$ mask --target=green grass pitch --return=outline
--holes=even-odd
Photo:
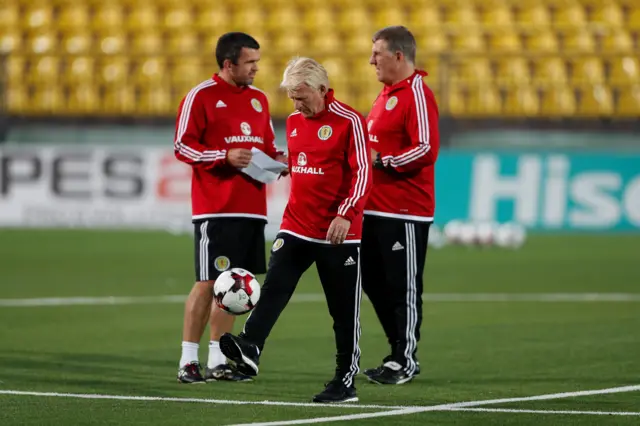
[[[180,351],[183,305],[178,301],[149,300],[145,303],[63,306],[6,306],[7,299],[93,297],[138,297],[188,294],[193,278],[191,237],[159,232],[132,232],[0,230],[0,391],[13,391],[249,401],[275,401],[307,403],[333,375],[334,346],[331,322],[324,301],[306,297],[290,303],[268,341],[261,362],[261,374],[254,383],[213,383],[197,386],[179,385],[175,379]],[[418,351],[423,373],[412,383],[395,387],[375,386],[358,375],[357,387],[361,405],[423,406],[640,385],[640,235],[566,235],[562,236],[532,236],[521,250],[447,248],[429,251],[425,276],[424,322]],[[381,408],[244,405],[158,400],[89,399],[34,396],[0,393],[0,425],[46,425],[197,424],[220,425],[282,421],[383,412]],[[355,418],[343,423],[374,425],[634,425],[640,423],[640,416],[549,413],[559,411],[640,413],[640,390],[619,393],[482,405],[478,408],[527,410],[543,412],[431,411],[387,417]],[[383,333],[368,301],[362,302],[362,369],[377,364],[387,351]],[[616,301],[540,301],[533,294],[616,293]],[[313,268],[303,277],[296,294],[321,294],[321,288]],[[527,301],[472,300],[479,294],[500,294],[512,299],[521,294]],[[201,360],[207,358],[206,335],[201,346]],[[235,324],[240,330],[244,316]]]

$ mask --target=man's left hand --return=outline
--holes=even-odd
[[[370,150],[371,154],[371,160],[373,163],[376,159],[379,153],[373,149]]]
[[[331,242],[333,244],[342,244],[345,240],[347,236],[348,232],[350,228],[351,222],[343,217],[337,216],[331,223],[327,233],[326,240]]]

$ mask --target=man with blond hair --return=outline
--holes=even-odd
[[[284,72],[281,88],[286,89],[296,111],[288,117],[286,127],[291,178],[291,190],[280,231],[272,247],[269,266],[260,301],[246,322],[243,332],[237,337],[228,333],[222,336],[220,342],[222,352],[237,365],[239,371],[251,376],[257,375],[260,355],[269,334],[293,293],[302,274],[315,262],[332,318],[337,351],[335,375],[322,392],[314,396],[313,401],[326,403],[358,401],[353,379],[359,370],[360,305],[361,295],[359,254],[364,205],[371,185],[371,171],[368,140],[363,117],[350,107],[335,99],[326,71],[322,65],[310,58],[294,58]]]

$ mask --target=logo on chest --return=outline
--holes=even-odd
[[[299,152],[297,159],[297,165],[292,167],[292,173],[307,174],[320,175],[324,175],[323,169],[315,167],[306,167],[308,163],[307,155],[303,152]]]
[[[318,138],[321,140],[326,140],[330,138],[332,134],[332,130],[331,126],[325,125],[323,125],[318,131]]]
[[[234,135],[234,136],[225,137],[224,139],[226,143],[256,143],[263,144],[263,138],[259,136],[251,136],[252,132],[251,126],[246,122],[241,122],[240,125],[240,130],[243,136],[238,136]]]
[[[387,101],[385,107],[385,109],[389,111],[393,110],[396,106],[398,102],[398,100],[396,96],[391,96]]]
[[[262,105],[261,105],[260,101],[255,98],[252,98],[250,102],[252,107],[254,108],[254,110],[260,113],[263,111]]]

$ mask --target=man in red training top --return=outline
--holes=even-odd
[[[406,27],[394,26],[382,29],[373,36],[373,45],[370,63],[375,66],[377,78],[384,86],[367,118],[368,131],[371,143],[373,166],[373,187],[365,209],[362,243],[363,288],[373,305],[390,345],[390,353],[379,367],[364,371],[369,380],[381,384],[401,384],[409,381],[420,372],[416,356],[422,318],[423,273],[426,257],[429,229],[433,220],[435,203],[434,190],[434,168],[439,148],[438,109],[433,93],[423,81],[424,72],[415,69],[416,42],[410,31]]]
[[[264,227],[266,222],[266,191],[263,184],[250,178],[239,170],[248,166],[252,157],[251,148],[258,148],[277,160],[286,162],[286,157],[276,151],[275,138],[265,94],[251,85],[256,74],[260,57],[258,41],[243,33],[227,33],[217,41],[216,58],[221,71],[194,87],[181,102],[177,120],[174,146],[176,158],[193,167],[192,186],[192,207],[195,230],[195,262],[196,282],[186,302],[183,329],[182,354],[179,364],[178,381],[184,383],[200,383],[217,380],[243,381],[252,379],[229,366],[219,347],[219,336],[232,330],[235,317],[213,305],[213,285],[220,273],[232,267],[240,267],[257,274],[266,272]],[[199,343],[207,322],[210,317],[210,335],[209,356],[204,378],[201,373],[198,355]]]
[[[238,337],[228,334],[222,336],[220,342],[223,353],[236,364],[241,372],[254,376],[258,373],[259,357],[269,333],[292,295],[302,274],[315,262],[333,320],[337,351],[335,375],[323,391],[313,398],[313,402],[338,402],[357,401],[354,379],[359,370],[360,303],[361,295],[359,257],[363,209],[371,184],[370,156],[364,118],[350,107],[335,99],[325,69],[315,60],[307,58],[296,58],[289,63],[284,73],[282,86],[293,101],[296,111],[289,116],[286,125],[291,177],[291,191],[279,234],[273,245],[268,271],[262,290],[260,301],[246,322],[243,332]]]

